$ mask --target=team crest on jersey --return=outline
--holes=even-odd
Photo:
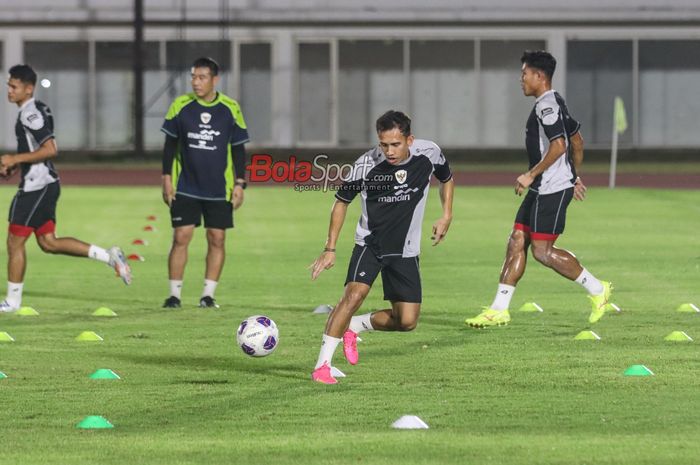
[[[395,177],[397,181],[399,184],[403,184],[406,180],[407,176],[407,171],[405,170],[399,170],[395,172]]]
[[[211,120],[212,115],[210,113],[204,112],[200,114],[200,118],[203,124],[208,124]]]

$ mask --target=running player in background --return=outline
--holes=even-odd
[[[439,244],[447,234],[452,218],[454,183],[448,162],[437,145],[432,141],[415,139],[411,132],[411,120],[403,113],[391,110],[381,116],[376,123],[379,144],[359,158],[354,166],[351,179],[345,181],[337,192],[331,216],[328,236],[324,250],[312,265],[312,279],[316,279],[322,271],[334,266],[336,244],[350,203],[359,193],[362,204],[362,213],[355,232],[355,245],[347,272],[344,294],[328,318],[317,363],[312,375],[314,381],[326,384],[338,383],[331,373],[332,356],[342,340],[346,359],[353,365],[358,362],[357,334],[364,331],[412,331],[416,326],[419,318],[422,296],[419,262],[422,223],[432,174],[440,181],[440,196],[443,214],[433,225],[433,245]],[[391,301],[391,308],[357,316],[352,316],[359,309],[381,271],[385,300]]]
[[[526,124],[526,146],[529,158],[529,170],[517,178],[514,191],[518,195],[526,194],[515,219],[515,223],[509,241],[496,295],[492,305],[475,317],[466,319],[465,324],[477,328],[505,325],[511,320],[508,310],[515,288],[525,271],[528,248],[532,248],[534,259],[570,280],[577,282],[588,292],[593,307],[588,321],[595,324],[609,307],[608,303],[612,289],[611,283],[599,280],[583,267],[572,253],[554,246],[554,242],[564,230],[567,208],[572,198],[584,200],[586,189],[577,174],[583,159],[583,140],[579,130],[581,125],[571,117],[564,100],[552,87],[551,81],[556,67],[556,59],[546,51],[526,51],[521,58],[521,86],[525,96],[532,96],[537,100]]]
[[[168,264],[170,295],[162,306],[166,308],[179,308],[181,304],[181,292],[189,245],[192,239],[195,227],[199,226],[203,217],[208,245],[204,286],[199,303],[201,308],[218,308],[214,296],[224,263],[226,229],[233,228],[233,211],[243,203],[245,184],[245,143],[250,140],[240,107],[236,101],[216,91],[219,78],[219,66],[212,58],[199,58],[194,62],[191,72],[191,81],[193,92],[176,98],[170,107],[161,130],[165,133],[162,179],[162,193],[164,202],[169,206],[174,233]]]
[[[56,226],[56,207],[60,192],[59,178],[51,159],[57,156],[58,152],[53,129],[53,117],[50,110],[43,102],[36,100],[33,95],[37,78],[35,71],[29,65],[17,65],[10,68],[8,83],[8,100],[20,107],[15,129],[18,147],[17,154],[7,154],[0,156],[0,176],[9,177],[18,167],[21,172],[19,188],[11,204],[9,215],[9,231],[7,240],[8,256],[8,281],[6,298],[0,304],[0,312],[14,312],[21,306],[26,263],[25,244],[33,232],[41,249],[47,253],[91,258],[109,264],[127,285],[131,283],[131,271],[120,248],[115,246],[107,250],[69,237],[58,238],[55,234]]]

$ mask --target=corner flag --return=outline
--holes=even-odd
[[[628,126],[626,112],[624,107],[624,103],[621,97],[617,96],[614,99],[613,125],[612,138],[612,145],[610,169],[609,182],[609,188],[615,188],[616,179],[617,155],[618,149],[618,139],[619,135],[625,132]]]
[[[619,97],[615,97],[614,102],[614,112],[615,130],[620,134],[624,133],[628,127],[628,125],[626,113],[623,100]]]

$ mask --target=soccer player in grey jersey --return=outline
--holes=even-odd
[[[312,279],[316,279],[322,271],[334,266],[336,243],[346,215],[348,205],[359,194],[363,211],[356,228],[355,245],[348,269],[343,297],[330,314],[323,337],[321,351],[311,379],[326,384],[334,384],[338,381],[331,375],[331,361],[336,348],[342,340],[345,357],[353,366],[358,360],[356,341],[358,333],[371,330],[390,331],[411,331],[417,326],[422,297],[418,255],[420,251],[421,229],[430,180],[433,175],[440,181],[440,192],[443,214],[433,225],[433,245],[440,243],[448,231],[451,221],[454,184],[448,163],[438,146],[431,141],[415,139],[411,133],[410,120],[405,114],[392,110],[381,116],[376,123],[379,145],[362,155],[355,164],[351,175],[338,190],[331,215],[328,237],[324,250],[312,265]],[[381,272],[385,299],[391,302],[391,308],[354,317],[366,297],[375,279]]]
[[[552,88],[551,81],[556,65],[556,59],[546,51],[526,51],[521,58],[521,85],[525,96],[535,97],[536,103],[528,119],[526,127],[526,146],[529,158],[529,170],[517,178],[515,188],[516,195],[526,195],[516,216],[515,223],[509,241],[496,295],[491,306],[475,317],[466,319],[465,323],[469,326],[479,328],[509,324],[510,318],[508,310],[516,285],[525,272],[527,251],[530,247],[535,259],[565,277],[578,283],[588,291],[592,307],[589,322],[596,323],[610,307],[609,303],[612,287],[609,282],[599,280],[584,268],[572,253],[554,246],[554,242],[564,230],[567,207],[572,198],[584,200],[586,188],[575,173],[583,161],[583,140],[579,130],[581,125],[572,118],[562,97]]]
[[[8,83],[8,100],[20,107],[15,128],[17,140],[17,153],[0,155],[0,175],[7,177],[19,168],[21,172],[19,188],[10,207],[7,244],[8,252],[8,284],[6,298],[0,304],[0,312],[13,312],[19,309],[22,301],[23,284],[26,267],[26,255],[25,244],[31,235],[35,234],[38,245],[46,253],[88,257],[105,263],[112,267],[127,285],[131,283],[131,271],[120,248],[115,246],[107,250],[70,237],[57,237],[55,233],[56,227],[56,207],[60,192],[59,178],[51,159],[57,156],[58,152],[53,130],[53,117],[49,108],[43,102],[36,100],[33,95],[37,77],[35,72],[29,65],[16,65],[10,69]]]

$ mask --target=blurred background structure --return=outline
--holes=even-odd
[[[700,5],[697,0],[621,0],[561,1],[529,0],[380,0],[34,0],[23,4],[10,0],[0,0],[0,60],[5,70],[20,61],[33,65],[48,87],[38,86],[38,97],[48,103],[57,117],[56,131],[61,148],[94,153],[137,150],[158,151],[163,141],[159,128],[172,97],[189,91],[189,64],[202,54],[215,58],[223,67],[221,90],[240,101],[250,129],[254,147],[278,149],[324,149],[365,147],[375,141],[371,123],[387,108],[403,109],[412,116],[418,136],[437,140],[444,148],[523,149],[524,124],[534,101],[522,96],[519,85],[519,58],[524,49],[548,49],[559,61],[553,85],[566,97],[573,115],[582,122],[588,147],[610,147],[614,96],[623,97],[630,128],[620,136],[620,147],[638,150],[698,150],[700,143]],[[0,145],[13,150],[16,109],[7,103],[0,110]],[[141,60],[135,59],[134,50],[142,49]],[[133,42],[142,32],[143,44]]]

